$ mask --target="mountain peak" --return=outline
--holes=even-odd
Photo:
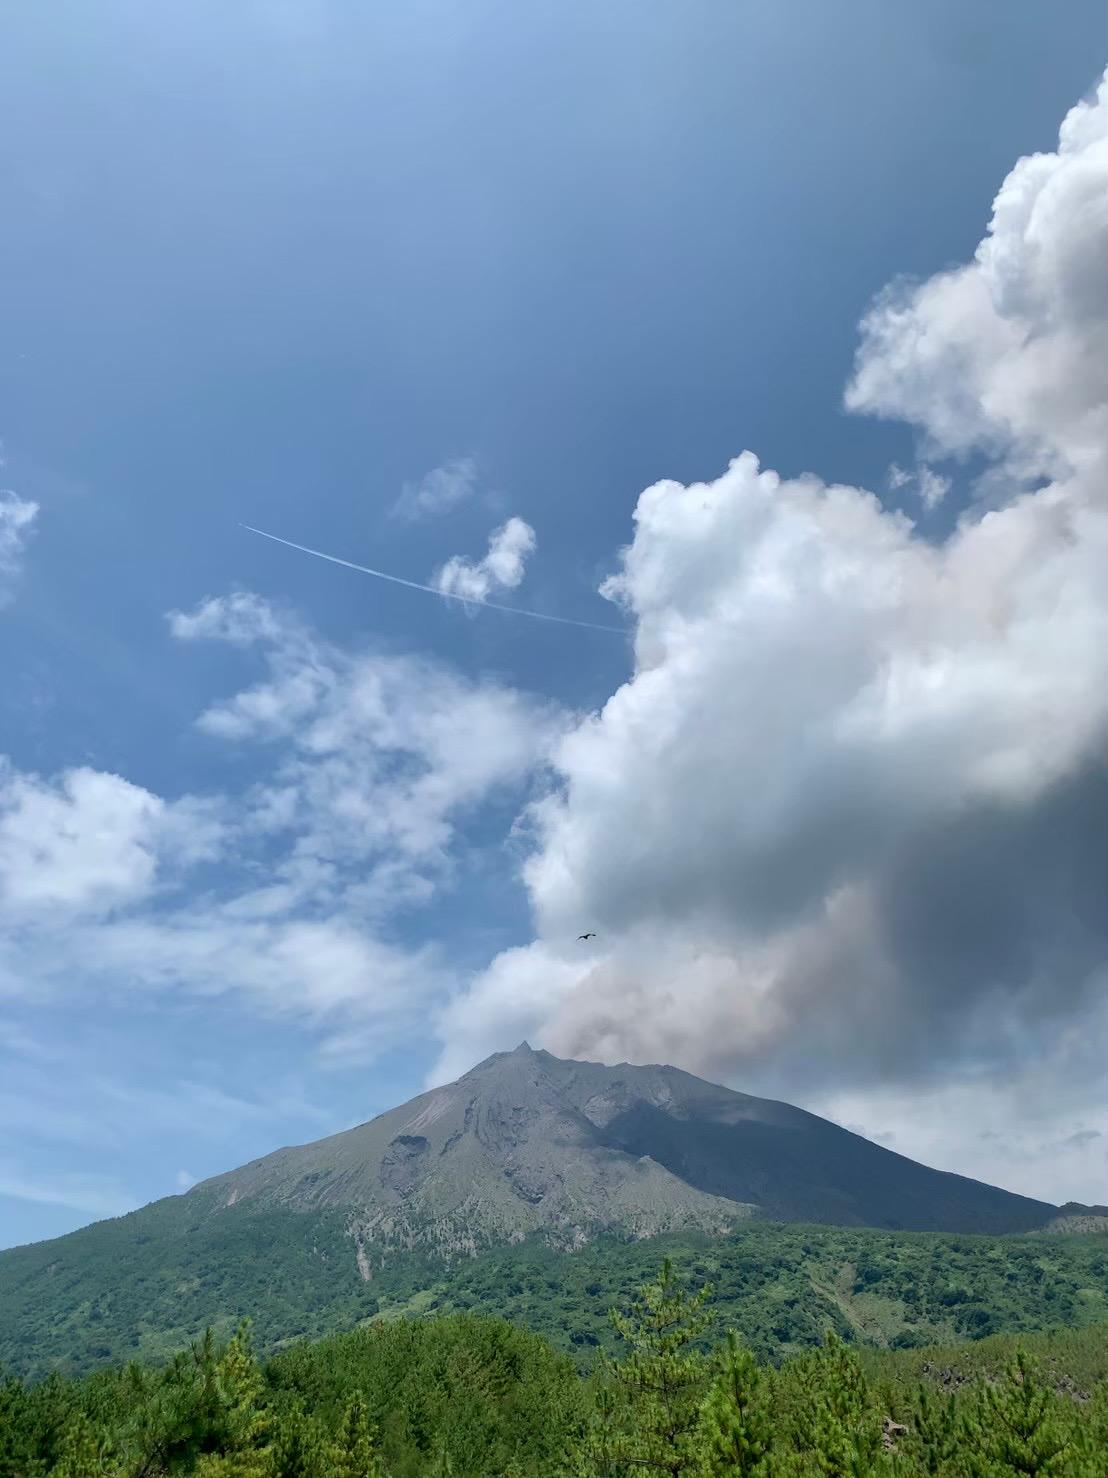
[[[1055,1208],[967,1179],[929,1169],[799,1109],[718,1086],[670,1066],[611,1065],[560,1059],[523,1041],[514,1050],[497,1052],[462,1076],[351,1130],[314,1144],[283,1150],[198,1186],[189,1195],[225,1206],[347,1207],[365,1248],[434,1245],[445,1251],[471,1250],[537,1233],[560,1245],[577,1245],[604,1230],[639,1236],[681,1228],[716,1229],[745,1217],[924,1230],[1001,1232],[1029,1230],[1050,1220]]]
[[[626,1241],[664,1233],[721,1234],[747,1219],[955,1232],[1099,1232],[1105,1227],[1104,1207],[1055,1207],[923,1166],[803,1110],[720,1087],[672,1066],[565,1061],[525,1041],[366,1123],[315,1143],[285,1148],[144,1209],[38,1249],[20,1249],[0,1257],[0,1307],[19,1310],[18,1322],[6,1317],[0,1347],[49,1350],[51,1365],[62,1365],[75,1307],[134,1303],[132,1272],[138,1255],[161,1287],[164,1268],[189,1269],[170,1281],[189,1291],[183,1303],[159,1304],[160,1317],[182,1327],[201,1309],[205,1323],[226,1313],[229,1288],[257,1286],[259,1252],[264,1249],[267,1275],[309,1292],[322,1261],[355,1301],[361,1286],[411,1252],[448,1261],[534,1237],[555,1248],[574,1249],[605,1233]],[[292,1292],[285,1326],[304,1330]],[[290,1212],[305,1219],[303,1232],[290,1226]],[[27,1253],[39,1272],[27,1276]]]

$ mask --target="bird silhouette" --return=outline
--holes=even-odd
[[[579,941],[583,940],[585,941],[597,937],[594,932],[580,934],[578,937]]]

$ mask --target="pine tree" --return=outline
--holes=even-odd
[[[364,1398],[357,1392],[345,1408],[336,1449],[334,1468],[335,1478],[379,1478],[381,1467],[375,1450],[374,1435]]]
[[[269,1420],[263,1404],[264,1381],[250,1344],[249,1324],[243,1324],[218,1360],[216,1371],[216,1386],[221,1408],[219,1441],[225,1451],[237,1453],[253,1452],[263,1447],[269,1432]]]
[[[268,1451],[261,1451],[220,1454],[207,1454],[200,1457],[192,1471],[194,1478],[270,1478],[270,1467]]]
[[[329,1478],[330,1454],[318,1426],[306,1416],[302,1406],[298,1403],[290,1406],[276,1423],[269,1455],[270,1478]]]
[[[66,1430],[62,1443],[59,1461],[52,1470],[51,1478],[100,1478],[106,1471],[101,1450],[94,1431],[86,1416],[79,1413],[73,1419]]]
[[[1076,1447],[1074,1466],[1074,1478],[1102,1478],[1108,1463],[1108,1380],[1103,1380],[1094,1390],[1083,1412]]]
[[[11,1377],[0,1380],[0,1478],[39,1478],[45,1466],[35,1447],[32,1434],[32,1421],[28,1393],[20,1380]]]
[[[911,1424],[910,1448],[923,1472],[928,1475],[938,1475],[944,1473],[959,1444],[961,1426],[953,1393],[943,1399],[934,1395],[926,1384],[920,1383]]]
[[[1066,1472],[1075,1419],[1070,1403],[1050,1389],[1040,1376],[1036,1363],[1021,1347],[1016,1352],[1001,1381],[983,1386],[978,1416],[970,1439],[1000,1475],[1017,1474],[1032,1478],[1045,1478]]]
[[[734,1331],[729,1331],[720,1369],[705,1401],[701,1417],[702,1471],[706,1478],[768,1478],[771,1471],[772,1423],[766,1395],[765,1381],[751,1353],[739,1343]]]
[[[612,1398],[598,1412],[580,1457],[595,1466],[584,1470],[614,1477],[629,1472],[657,1472],[676,1476],[694,1471],[700,1460],[698,1427],[709,1369],[708,1357],[695,1348],[713,1320],[704,1307],[711,1293],[708,1286],[689,1296],[680,1284],[667,1257],[658,1280],[642,1287],[628,1315],[612,1310],[612,1323],[628,1349],[623,1359],[605,1366]]]
[[[826,1478],[869,1478],[889,1470],[889,1460],[882,1447],[880,1418],[869,1397],[865,1377],[855,1352],[829,1331],[823,1350],[802,1365],[804,1390],[802,1404],[794,1419],[793,1445],[804,1460],[801,1471]]]
[[[572,1445],[568,1466],[566,1470],[567,1478],[616,1478],[626,1469],[617,1456],[617,1448],[620,1441],[616,1415],[617,1406],[614,1393],[610,1386],[602,1385],[597,1390],[594,1398],[592,1418],[583,1440]]]
[[[264,1403],[264,1381],[250,1347],[248,1326],[244,1324],[225,1348],[219,1350],[211,1331],[163,1370],[149,1373],[132,1364],[122,1377],[122,1405],[128,1416],[119,1433],[120,1443],[128,1458],[123,1472],[144,1478],[167,1472],[204,1472],[212,1478],[218,1473],[263,1473],[269,1422]]]

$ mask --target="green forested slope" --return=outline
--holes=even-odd
[[[217,1220],[201,1213],[182,1220],[183,1198],[171,1198],[124,1217],[95,1224],[68,1236],[0,1253],[0,1366],[35,1374],[53,1368],[79,1372],[118,1359],[165,1357],[210,1327],[228,1336],[243,1318],[252,1317],[261,1348],[270,1349],[282,1341],[348,1327],[377,1312],[380,1281],[368,1285],[359,1277],[345,1214],[338,1210],[307,1214],[284,1210],[258,1213],[226,1211]],[[421,1276],[421,1262],[406,1261],[401,1288],[407,1292]]]
[[[416,1478],[626,1478],[652,1471],[678,1478],[944,1478],[1103,1478],[1108,1469],[1108,1324],[1048,1335],[994,1336],[968,1346],[868,1353],[834,1338],[774,1365],[760,1362],[715,1319],[705,1289],[693,1294],[668,1264],[623,1305],[615,1324],[620,1339],[615,1358],[586,1380],[540,1336],[493,1318],[466,1314],[376,1323],[319,1341],[301,1341],[259,1363],[244,1332],[223,1345],[208,1336],[160,1367],[122,1366],[73,1381],[53,1375],[38,1383],[0,1382],[0,1478]]]
[[[518,1316],[582,1358],[604,1341],[604,1299],[590,1287],[629,1286],[656,1254],[637,1250],[653,1238],[718,1276],[720,1303],[763,1353],[810,1344],[829,1325],[863,1342],[980,1336],[996,1329],[1089,1321],[1105,1306],[1104,1260],[1091,1240],[1044,1236],[1058,1217],[1083,1233],[1098,1225],[1098,1208],[1057,1207],[920,1165],[803,1110],[715,1085],[673,1068],[560,1060],[522,1044],[513,1052],[495,1054],[461,1077],[344,1133],[263,1156],[179,1195],[51,1242],[0,1252],[0,1359],[21,1370],[84,1370],[123,1357],[161,1358],[209,1326],[226,1335],[249,1314],[262,1348],[351,1326],[388,1310],[471,1307]],[[707,1251],[712,1246],[738,1248],[734,1256]]]
[[[646,1278],[664,1251],[689,1275],[712,1281],[717,1309],[765,1359],[819,1342],[829,1327],[848,1339],[877,1346],[982,1337],[994,1332],[1089,1324],[1108,1316],[1108,1237],[969,1237],[752,1223],[721,1239],[671,1237],[631,1243],[602,1240],[574,1253],[559,1253],[534,1242],[447,1264],[423,1254],[401,1254],[363,1281],[344,1212],[225,1211],[181,1224],[181,1197],[116,1222],[99,1224],[67,1237],[5,1253],[0,1261],[0,1364],[22,1373],[87,1370],[119,1359],[164,1357],[209,1327],[226,1336],[244,1316],[253,1320],[257,1345],[267,1352],[293,1339],[346,1329],[380,1314],[476,1311],[502,1315],[544,1334],[585,1367],[611,1338],[606,1310]]]
[[[720,1239],[663,1238],[632,1244],[602,1242],[566,1256],[538,1246],[507,1250],[453,1269],[449,1276],[422,1288],[402,1307],[409,1312],[485,1309],[544,1332],[558,1347],[583,1354],[614,1343],[606,1311],[646,1279],[662,1254],[670,1256],[680,1271],[713,1285],[713,1305],[721,1320],[735,1329],[761,1358],[778,1359],[795,1349],[820,1343],[829,1327],[851,1342],[904,1348],[943,1340],[980,1339],[993,1333],[1085,1325],[1108,1319],[1108,1236],[995,1238],[893,1233],[854,1229],[754,1224]]]

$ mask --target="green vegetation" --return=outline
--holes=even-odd
[[[496,1320],[462,1317],[363,1330],[297,1346],[263,1366],[255,1360],[244,1332],[220,1348],[210,1335],[162,1368],[133,1365],[72,1382],[53,1376],[30,1388],[12,1380],[0,1388],[0,1478],[153,1478],[157,1475],[194,1473],[215,1478],[366,1478],[381,1473],[397,1478],[441,1472],[481,1475],[552,1473],[583,1413],[583,1392],[570,1364],[537,1337]]]
[[[710,1290],[705,1285],[693,1297],[686,1296],[668,1258],[657,1281],[643,1286],[627,1314],[612,1310],[612,1325],[626,1347],[622,1360],[606,1362],[594,1414],[576,1451],[578,1472],[618,1473],[643,1468],[675,1473],[696,1470],[704,1444],[700,1413],[710,1384],[710,1356],[699,1347],[713,1324],[706,1306]]]
[[[986,1337],[992,1332],[1090,1323],[1108,1315],[1108,1245],[1102,1208],[1049,1205],[923,1167],[799,1109],[733,1092],[674,1069],[561,1061],[525,1045],[494,1055],[459,1079],[342,1134],[267,1155],[172,1198],[46,1243],[0,1252],[0,1363],[23,1376],[84,1373],[126,1359],[161,1362],[209,1328],[226,1340],[248,1316],[262,1353],[384,1316],[471,1310],[501,1315],[545,1335],[585,1369],[616,1339],[605,1315],[609,1297],[625,1299],[665,1254],[684,1272],[715,1285],[714,1309],[763,1361],[818,1345],[828,1326],[849,1343],[879,1346]]]
[[[345,1215],[337,1210],[304,1215],[291,1211],[210,1216],[203,1202],[192,1203],[192,1220],[182,1223],[180,1213],[188,1198],[172,1198],[120,1219],[97,1223],[67,1237],[15,1249],[0,1255],[0,1364],[27,1375],[55,1368],[73,1373],[132,1358],[161,1360],[210,1328],[226,1339],[246,1317],[253,1317],[260,1345],[268,1351],[283,1341],[348,1327],[377,1312],[376,1290],[358,1278]]]
[[[484,1309],[535,1329],[588,1365],[590,1351],[614,1349],[615,1337],[606,1313],[611,1301],[626,1302],[664,1255],[686,1275],[713,1286],[713,1308],[719,1322],[735,1329],[761,1360],[777,1361],[798,1350],[820,1344],[829,1327],[847,1342],[900,1348],[1060,1326],[1080,1326],[1108,1319],[1108,1237],[980,1237],[751,1223],[722,1239],[662,1238],[627,1245],[601,1241],[567,1256],[536,1245],[504,1250],[454,1268],[448,1277],[421,1289],[403,1311],[424,1313]]]
[[[979,1341],[907,1351],[894,1351],[859,1348],[858,1354],[864,1368],[874,1380],[914,1383],[921,1380],[951,1392],[978,1380],[995,1378],[1007,1365],[1017,1344],[1035,1357],[1050,1372],[1054,1385],[1081,1399],[1099,1383],[1108,1380],[1108,1323],[1076,1329],[993,1336]]]
[[[630,1243],[604,1239],[573,1253],[559,1253],[536,1241],[448,1264],[423,1252],[398,1254],[363,1281],[344,1210],[196,1213],[196,1220],[171,1238],[150,1214],[179,1219],[182,1198],[60,1239],[5,1253],[0,1281],[0,1363],[26,1377],[58,1370],[73,1375],[132,1358],[161,1361],[211,1327],[223,1339],[250,1317],[259,1349],[268,1354],[292,1341],[350,1328],[378,1316],[474,1312],[496,1314],[544,1335],[585,1370],[617,1342],[606,1312],[612,1302],[625,1303],[666,1255],[684,1276],[713,1285],[713,1313],[765,1362],[820,1344],[829,1327],[848,1343],[901,1348],[1052,1327],[1079,1327],[1108,1319],[1108,1236],[1019,1236],[999,1238],[749,1223],[722,1238],[675,1236]]]
[[[1108,1469],[1108,1325],[1052,1334],[994,1337],[952,1350],[864,1352],[827,1331],[822,1344],[775,1365],[758,1362],[732,1331],[720,1340],[707,1288],[690,1293],[669,1261],[611,1321],[620,1348],[585,1379],[540,1336],[491,1317],[467,1314],[382,1322],[313,1342],[301,1341],[263,1363],[254,1356],[246,1328],[221,1345],[211,1333],[161,1367],[130,1365],[70,1380],[55,1373],[38,1382],[0,1381],[0,1478],[435,1478],[628,1478],[646,1472],[678,1478],[941,1478],[1101,1478]]]

